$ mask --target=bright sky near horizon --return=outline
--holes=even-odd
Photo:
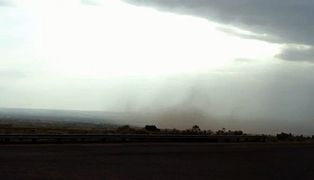
[[[138,7],[119,1],[104,1],[98,6],[84,4],[76,0],[70,1],[16,1],[16,7],[2,7],[3,16],[1,25],[5,40],[2,45],[5,52],[1,54],[1,65],[14,68],[22,63],[31,65],[32,70],[37,70],[32,65],[42,68],[50,74],[64,76],[89,76],[94,77],[136,75],[158,75],[182,73],[196,73],[225,68],[235,60],[248,59],[258,59],[263,60],[272,58],[280,50],[278,45],[251,39],[245,39],[228,34],[218,29],[224,26],[201,18],[162,12],[144,7]]]

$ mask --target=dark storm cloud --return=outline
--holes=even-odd
[[[285,60],[292,61],[303,61],[310,62],[314,63],[314,49],[313,47],[306,49],[301,49],[293,47],[291,47],[283,50],[277,57],[278,57]]]
[[[206,18],[210,20],[246,29],[261,35],[246,35],[242,34],[242,37],[265,40],[272,42],[276,42],[300,44],[314,46],[314,36],[312,35],[314,31],[314,10],[314,1],[310,0],[237,0],[235,1],[225,0],[148,0],[124,0],[130,3],[137,5],[141,5],[155,7],[160,10],[192,15]],[[284,51],[279,57],[286,59],[291,59],[293,56],[296,59],[302,59],[310,53],[308,51],[304,56],[301,51]],[[287,55],[283,54],[287,52]]]

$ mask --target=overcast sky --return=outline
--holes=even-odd
[[[313,16],[314,2],[307,0],[235,0],[127,0],[121,1],[107,0],[0,0],[0,107],[93,110],[112,111],[144,114],[141,118],[163,127],[185,128],[197,124],[205,128],[237,128],[252,132],[269,132],[288,131],[298,133],[312,134],[314,127],[314,80],[314,56]]]

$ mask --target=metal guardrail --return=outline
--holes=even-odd
[[[31,134],[6,134],[4,135],[0,135],[0,144],[3,143],[65,143],[69,142],[73,143],[78,142],[82,143],[95,142],[101,143],[110,142],[218,142],[226,143],[231,142],[265,142],[267,137],[261,136],[252,136],[244,135],[238,136],[220,135],[222,136],[214,135],[215,136],[209,135],[167,135],[153,134],[149,135],[135,134],[107,134],[103,135],[93,134],[72,134],[62,135],[40,134],[33,135]]]

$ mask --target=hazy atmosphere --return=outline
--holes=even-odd
[[[225,0],[104,0],[0,0],[0,108],[32,108],[120,112],[129,115],[130,124],[140,122],[150,123],[165,128],[187,128],[197,123],[201,128],[217,129],[222,127],[243,130],[254,133],[272,133],[282,131],[287,131],[295,133],[312,134],[314,126],[314,80],[314,39],[313,33],[314,1],[308,0],[239,0],[235,1]]]

